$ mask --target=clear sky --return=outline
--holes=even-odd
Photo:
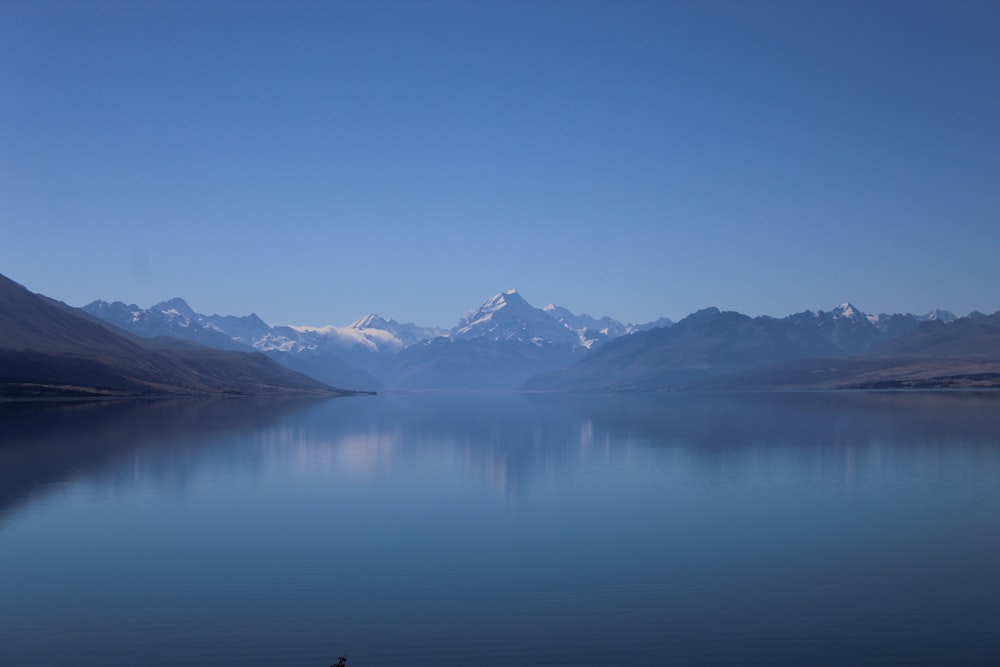
[[[639,323],[712,305],[756,315],[831,308],[846,299],[868,312],[1000,310],[1000,3],[955,1],[626,2],[477,0],[384,2],[88,1],[4,0],[0,5],[0,272],[38,291],[78,306],[98,298],[148,305],[182,295],[201,313],[258,314],[272,324],[345,324],[368,312],[422,324],[448,326],[496,292],[516,287],[530,301]]]

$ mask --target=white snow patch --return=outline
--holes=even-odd
[[[338,327],[334,325],[319,326],[287,325],[300,333],[309,333],[321,336],[342,345],[360,347],[375,351],[385,348],[400,349],[404,347],[402,341],[391,333],[381,329],[368,328],[360,329],[350,327]]]

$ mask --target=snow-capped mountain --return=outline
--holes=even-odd
[[[886,315],[871,317],[847,302],[830,311],[802,312],[784,318],[754,317],[710,307],[692,314],[671,327],[642,332],[611,341],[566,368],[534,376],[523,385],[525,389],[578,391],[755,388],[844,388],[977,387],[996,386],[1000,364],[1000,312],[990,316],[978,314],[948,322],[942,316]]]
[[[174,298],[145,309],[119,302],[95,301],[83,308],[88,313],[135,334],[146,337],[169,336],[193,341],[212,348],[263,352],[285,365],[337,386],[365,389],[376,389],[380,385],[371,372],[384,366],[386,357],[394,355],[415,342],[447,332],[443,330],[396,322],[371,315],[345,327],[329,326],[270,326],[255,314],[243,317],[199,314],[182,299]]]
[[[903,314],[890,314],[882,313],[875,315],[867,315],[868,320],[881,332],[891,339],[904,335],[914,330],[923,322],[938,321],[948,323],[956,321],[958,317],[949,311],[940,309],[935,309],[923,315]]]
[[[577,315],[565,308],[550,303],[542,309],[545,313],[576,333],[580,344],[589,349],[595,345],[631,332],[629,326],[607,316],[598,319],[585,314]]]
[[[921,321],[941,321],[946,323],[953,322],[959,319],[955,314],[949,311],[941,309],[935,309],[920,317]]]
[[[196,314],[183,299],[176,298],[156,304],[148,309],[143,309],[134,304],[125,304],[121,302],[94,301],[82,309],[88,313],[132,333],[145,337],[168,336],[189,340],[217,349],[247,349],[252,346],[252,342],[232,335],[223,330],[208,317]],[[232,318],[247,321],[240,329],[253,326],[251,322],[257,321],[266,329],[267,325],[252,315],[247,318]]]
[[[494,296],[465,315],[452,330],[400,322],[371,313],[345,326],[327,325],[269,325],[255,314],[244,316],[205,315],[197,312],[182,298],[172,298],[146,309],[120,302],[95,301],[84,307],[87,312],[138,335],[147,336],[174,336],[218,348],[241,349],[248,348],[267,353],[306,354],[333,354],[367,368],[370,357],[390,355],[422,342],[441,337],[460,339],[482,338],[494,341],[517,341],[536,345],[563,344],[587,349],[631,332],[671,324],[666,318],[647,325],[624,324],[610,317],[595,318],[588,315],[576,315],[567,309],[551,304],[544,309],[534,308],[514,289]]]
[[[277,328],[285,338],[294,338],[289,330],[296,332],[298,343],[304,349],[353,350],[372,352],[397,352],[405,347],[404,343],[389,331],[373,328],[357,329],[349,326],[343,327],[328,325],[319,327],[290,325]]]
[[[247,347],[264,352],[278,351],[294,353],[339,350],[357,350],[371,352],[396,352],[416,342],[447,333],[445,330],[386,320],[376,315],[369,315],[345,327],[328,326],[270,326],[255,314],[242,317],[235,316],[205,315],[195,312],[182,298],[174,298],[145,309],[119,302],[95,301],[84,307],[85,311],[138,335],[147,336],[172,336],[196,341],[214,347]]]
[[[388,320],[374,314],[370,314],[344,327],[332,325],[320,326],[304,326],[294,325],[273,327],[253,345],[260,351],[277,350],[296,353],[300,352],[361,353],[380,354],[397,352],[418,342],[448,334],[447,330]]]
[[[217,398],[227,396],[285,396],[302,393],[318,396],[331,396],[343,393],[287,369],[261,356],[179,343],[175,340],[140,338],[103,323],[95,316],[34,292],[0,274],[0,392],[7,396],[30,398],[60,397],[97,398],[131,397],[135,398],[197,396]],[[139,321],[122,303],[118,309],[104,303],[104,311]],[[167,320],[187,318],[178,304],[162,317]]]
[[[533,307],[514,289],[498,294],[488,300],[477,309],[467,313],[451,331],[451,337],[455,339],[484,338],[495,341],[515,341],[539,345],[547,343],[578,345],[580,341],[577,333],[541,309]]]
[[[199,314],[182,299],[174,298],[145,309],[119,302],[96,301],[85,307],[89,313],[142,336],[171,336],[192,340],[211,347],[263,352],[287,366],[337,386],[366,389],[389,388],[420,389],[512,389],[542,371],[558,371],[610,344],[620,352],[598,358],[615,359],[619,353],[640,358],[647,354],[669,372],[694,373],[695,367],[742,368],[758,363],[796,358],[841,358],[868,352],[925,324],[953,322],[956,316],[940,309],[923,315],[868,315],[847,301],[829,311],[806,311],[783,318],[752,317],[707,307],[676,324],[665,318],[642,325],[624,324],[612,318],[581,315],[551,303],[543,309],[532,306],[515,289],[496,294],[463,317],[451,330],[403,323],[371,313],[345,326],[269,325],[254,314],[243,317]],[[615,361],[606,367],[595,366],[597,376],[614,372]],[[662,352],[643,350],[653,342]]]
[[[394,357],[384,370],[386,386],[405,389],[514,389],[536,373],[561,369],[586,355],[592,347],[628,333],[628,326],[608,317],[599,320],[585,315],[577,316],[567,309],[552,305],[544,309],[534,308],[515,289],[495,295],[476,309],[467,313],[451,331],[449,336],[442,336],[410,346]]]
[[[551,303],[545,306],[542,310],[571,329],[578,332],[588,329],[612,338],[623,335],[629,332],[629,325],[625,325],[617,320],[607,316],[598,319],[586,314],[577,315],[565,308]]]
[[[408,347],[419,342],[442,336],[448,336],[449,330],[436,327],[425,327],[409,323],[401,323],[393,319],[386,320],[380,316],[371,313],[348,325],[348,328],[363,331],[377,330],[389,332],[402,343],[404,347]]]
[[[589,349],[605,342],[640,329],[671,325],[670,319],[662,318],[655,323],[639,326],[626,324],[607,316],[598,319],[585,314],[579,316],[568,309],[551,303],[540,309],[530,305],[515,289],[494,295],[477,309],[467,313],[451,331],[450,336],[457,339],[482,338],[497,341],[516,341],[537,344],[567,344]]]
[[[879,343],[885,341],[885,333],[879,330],[866,314],[849,302],[844,302],[830,311],[807,311],[789,316],[787,320],[807,330],[812,327],[844,354],[855,354],[869,350]]]

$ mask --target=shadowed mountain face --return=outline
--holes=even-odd
[[[912,327],[895,322],[895,331],[908,331],[896,339],[847,303],[830,313],[805,313],[778,320],[766,317],[753,318],[712,308],[697,312],[668,329],[657,329],[614,340],[567,369],[531,378],[524,387],[533,390],[601,391],[605,390],[855,388],[958,387],[1000,387],[1000,314],[960,319],[938,317],[921,322],[907,315]]]
[[[608,343],[568,369],[532,378],[526,385],[528,389],[565,390],[619,390],[646,389],[677,385],[717,373],[754,367],[796,358],[840,356],[845,355],[817,326],[802,326],[789,319],[753,318],[734,312],[722,312],[715,308],[708,308],[691,315],[669,328],[658,328],[633,334]]]
[[[0,275],[0,349],[11,350],[29,350],[39,353],[105,353],[112,350],[136,353],[141,349],[137,344],[124,338],[105,327],[75,315],[69,311],[59,308],[4,276]]]
[[[15,397],[44,396],[252,395],[291,393],[338,394],[337,390],[285,368],[262,355],[216,350],[172,339],[141,339],[99,322],[82,312],[33,293],[6,277],[0,275],[0,396]]]
[[[935,318],[918,325],[907,334],[885,344],[868,353],[840,359],[804,359],[747,371],[723,375],[693,383],[686,388],[711,389],[880,389],[993,388],[1000,387],[1000,312],[994,315],[956,319]]]
[[[882,347],[877,352],[879,356],[905,356],[936,357],[1000,356],[1000,312],[991,315],[976,318],[968,317],[949,321],[941,320],[928,321],[916,328],[908,335],[893,341]]]

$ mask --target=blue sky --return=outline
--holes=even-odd
[[[832,307],[847,299],[866,311],[1000,310],[1000,4],[993,2],[586,2],[234,2],[59,2],[8,0],[0,4],[0,271],[34,290],[79,306],[97,298],[149,304],[180,295],[203,313],[258,314],[271,323],[344,324],[370,311],[401,320],[447,326],[497,291],[516,288],[531,302],[637,322],[683,315],[710,305],[757,315]]]

